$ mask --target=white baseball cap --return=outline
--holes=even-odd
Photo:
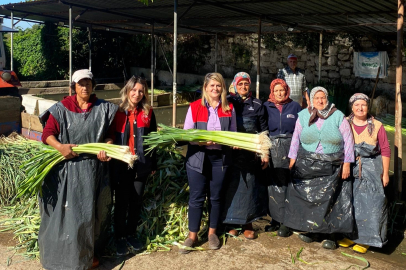
[[[72,82],[78,83],[81,79],[92,79],[93,77],[93,76],[92,72],[87,69],[83,69],[75,71],[73,75],[72,76]]]

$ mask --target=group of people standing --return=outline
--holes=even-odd
[[[219,249],[221,245],[217,233],[221,225],[232,235],[238,235],[240,230],[246,239],[256,239],[256,234],[252,222],[269,214],[273,220],[265,229],[286,238],[294,230],[301,232],[298,237],[305,242],[321,240],[324,248],[335,249],[337,243],[342,246],[355,245],[354,250],[365,253],[369,246],[381,247],[386,241],[387,208],[383,189],[388,183],[390,150],[385,131],[381,123],[368,114],[369,98],[363,94],[356,94],[350,99],[351,115],[347,118],[328,99],[328,90],[316,86],[311,92],[297,80],[305,82],[293,55],[288,58],[289,69],[281,72],[271,84],[269,98],[264,104],[250,93],[251,78],[246,72],[237,72],[228,92],[222,74],[210,73],[205,76],[201,99],[191,103],[185,119],[184,129],[199,129],[253,133],[267,131],[273,144],[268,157],[262,158],[251,152],[209,142],[192,142],[187,145],[186,168],[189,184],[189,234],[179,252],[188,254],[197,243],[206,198],[209,212],[208,244],[210,249]],[[111,195],[115,194],[114,221],[117,255],[126,255],[130,249],[137,250],[143,247],[136,235],[147,177],[156,172],[155,154],[145,154],[142,137],[158,129],[153,109],[149,104],[147,82],[142,78],[132,77],[120,92],[122,103],[118,106],[97,98],[92,92],[95,85],[92,72],[78,69],[73,75],[70,89],[74,95],[67,97],[40,116],[44,124],[42,141],[60,151],[66,160],[53,168],[44,181],[40,198],[41,225],[38,238],[42,266],[46,269],[88,269],[99,264],[95,254],[105,245],[113,204]],[[100,142],[128,145],[132,153],[139,157],[133,169],[119,161],[112,161],[103,150],[97,155],[77,155],[72,149],[76,144]],[[307,107],[297,102],[306,99]]]
[[[279,236],[288,238],[293,230],[299,232],[298,237],[306,243],[321,241],[323,248],[330,249],[353,246],[353,250],[364,254],[370,246],[381,247],[386,243],[387,209],[384,187],[388,185],[389,175],[390,148],[384,126],[367,112],[371,102],[367,96],[358,92],[349,99],[351,114],[347,117],[330,102],[327,89],[315,86],[308,94],[308,89],[300,83],[303,74],[296,68],[297,58],[291,54],[287,59],[294,66],[279,72],[278,79],[271,81],[269,99],[264,103],[253,97],[250,91],[251,77],[245,72],[237,72],[227,94],[224,80],[219,73],[210,73],[206,75],[202,91],[202,98],[192,103],[186,117],[184,128],[230,131],[252,133],[268,131],[272,144],[268,160],[248,151],[215,144],[211,142],[189,143],[186,165],[190,189],[189,212],[189,234],[180,253],[189,253],[192,247],[197,245],[204,203],[207,197],[209,213],[208,245],[211,250],[221,248],[216,231],[222,225],[230,235],[237,235],[240,230],[246,239],[252,239],[256,237],[252,222],[268,214],[273,220],[265,227],[265,231],[276,231]],[[292,95],[289,82],[294,84],[297,96]],[[304,104],[293,101],[293,97]]]

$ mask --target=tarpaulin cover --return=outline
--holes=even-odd
[[[288,227],[301,231],[320,233],[348,233],[352,232],[354,223],[353,217],[352,194],[352,184],[351,180],[342,180],[340,171],[344,156],[344,153],[324,154],[320,154],[306,151],[302,147],[299,151],[295,165],[293,169],[292,181],[289,185],[287,190],[285,207],[286,208],[284,224]]]
[[[54,167],[45,179],[42,188],[42,197],[40,201],[41,223],[39,234],[40,257],[42,265],[45,269],[91,269],[95,248],[95,242],[103,248],[103,234],[108,231],[111,210],[111,194],[109,186],[108,169],[107,163],[102,163],[93,155],[80,155],[79,157],[65,161]],[[46,115],[52,114],[60,125],[60,134],[58,140],[62,143],[80,144],[96,142],[102,142],[117,110],[117,106],[98,99],[90,112],[82,113],[75,113],[68,110],[60,103],[55,104],[41,118],[46,121]]]
[[[382,159],[380,152],[379,145],[375,146],[363,142],[355,145],[355,154],[357,159],[352,171],[354,176],[353,189],[355,224],[355,232],[352,239],[357,243],[378,247],[382,247],[387,241],[386,237],[388,216],[387,202],[384,191],[381,179],[381,175],[383,171]],[[361,168],[361,178],[359,174]]]
[[[284,222],[286,190],[290,179],[289,161],[288,155],[292,137],[291,133],[287,135],[282,134],[277,136],[270,136],[272,144],[271,153],[271,167],[268,173],[270,181],[268,188],[269,214],[273,220],[283,223]]]
[[[244,150],[233,150],[233,165],[229,167],[223,189],[224,193],[224,198],[223,223],[244,225],[251,222],[267,214],[266,207],[267,192],[265,184],[263,185],[260,178],[264,176],[261,166],[261,160],[255,153]],[[237,117],[237,130],[249,133],[255,133],[260,131],[257,124],[257,117]]]

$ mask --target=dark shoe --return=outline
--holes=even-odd
[[[335,242],[331,240],[323,240],[322,243],[321,242],[323,248],[333,250],[337,248],[337,247]]]
[[[214,250],[216,250],[220,248],[220,241],[217,235],[215,234],[211,234],[208,236],[209,248],[209,249]]]
[[[133,236],[127,236],[126,241],[127,239],[127,242],[132,249],[136,250],[136,251],[141,249],[143,248],[143,244],[136,238]]]
[[[289,228],[283,225],[281,225],[277,232],[278,236],[283,237],[288,237],[290,235],[290,231]]]
[[[129,254],[129,251],[127,246],[127,242],[126,238],[122,237],[123,238],[119,238],[116,242],[116,254],[119,256],[123,256]]]
[[[267,232],[273,232],[278,230],[280,226],[280,223],[275,221],[271,221],[268,225],[265,226],[264,230]]]
[[[310,243],[314,241],[312,237],[311,238],[311,234],[300,234],[298,235],[299,239],[300,239],[305,242],[308,243]]]
[[[98,258],[94,257],[93,256],[93,260],[91,269],[97,268],[99,266],[99,262]]]
[[[184,241],[183,246],[190,248],[194,248],[193,247],[195,243],[191,238],[188,238]],[[193,250],[183,249],[185,248],[180,248],[179,251],[179,253],[183,254],[187,254],[191,252]]]
[[[246,239],[251,240],[255,239],[255,231],[253,229],[252,223],[250,223],[243,226],[244,231],[243,234]]]
[[[233,236],[238,236],[238,231],[234,229],[232,229],[227,233]]]

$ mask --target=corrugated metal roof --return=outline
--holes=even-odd
[[[258,18],[262,17],[262,33],[286,31],[287,26],[293,26],[297,31],[359,32],[363,33],[370,32],[396,33],[397,1],[379,0],[359,0],[355,1],[339,0],[227,0],[220,1],[210,0],[178,0],[178,34],[199,33],[223,33],[227,34],[242,33],[256,33],[258,29]],[[13,11],[14,17],[68,24],[69,18],[69,4],[73,7],[73,19],[80,15],[74,22],[74,26],[87,26],[91,25],[95,28],[131,33],[150,33],[152,21],[155,25],[155,32],[162,33],[173,33],[174,0],[156,0],[146,6],[136,0],[40,0],[40,1],[9,4],[1,6],[0,14],[7,16]]]

